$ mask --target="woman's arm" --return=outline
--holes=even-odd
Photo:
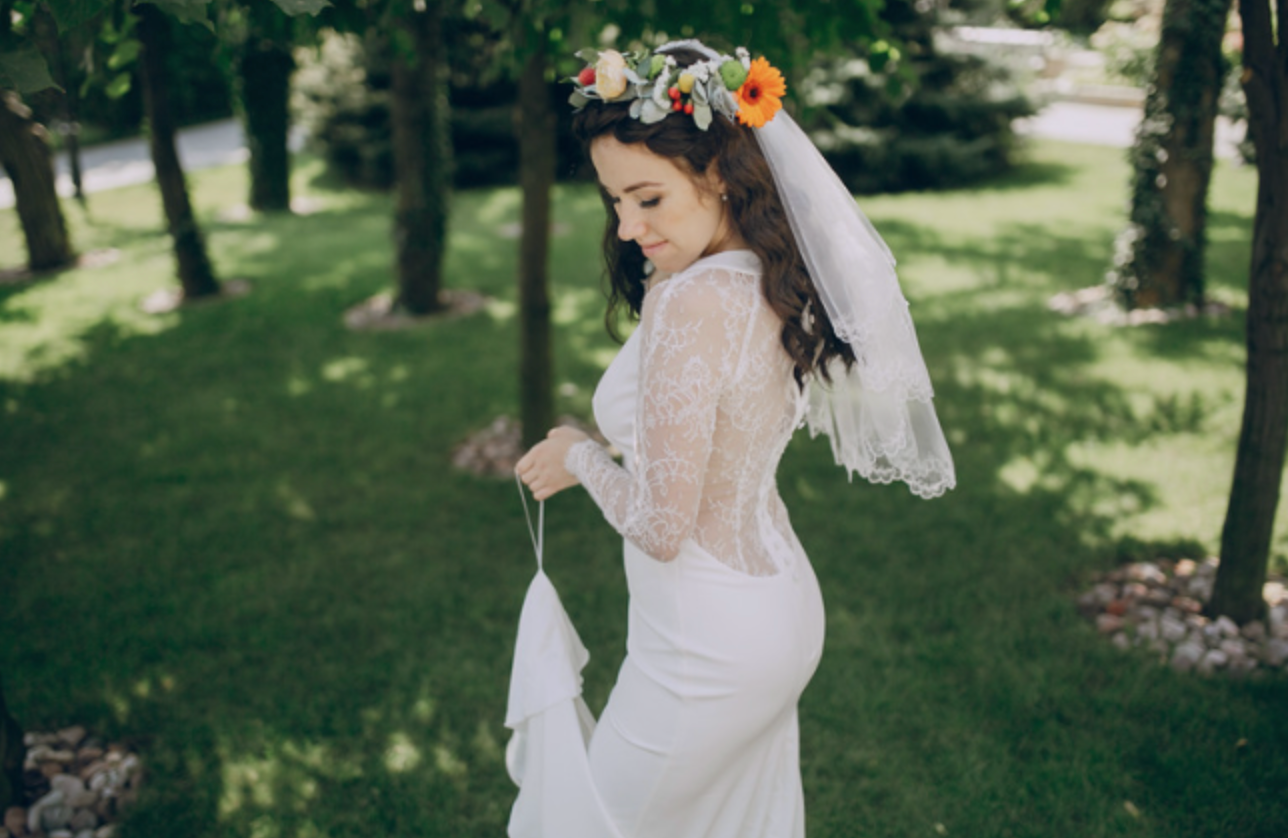
[[[647,554],[663,562],[673,559],[694,529],[710,455],[720,393],[733,371],[737,346],[733,336],[740,332],[727,302],[732,289],[727,277],[706,275],[678,277],[660,285],[647,294],[641,320],[641,364],[637,405],[634,473],[628,472],[614,461],[603,447],[589,439],[572,442],[567,449],[565,469],[586,487],[612,526]]]

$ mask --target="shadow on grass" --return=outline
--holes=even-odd
[[[504,702],[517,612],[534,567],[513,483],[467,477],[449,468],[450,445],[501,412],[515,413],[517,339],[512,287],[515,243],[496,234],[515,217],[512,196],[502,191],[462,195],[449,260],[450,284],[494,294],[498,304],[473,317],[400,333],[348,333],[339,320],[344,308],[388,286],[387,217],[367,207],[215,227],[223,274],[253,277],[256,291],[245,298],[177,313],[168,329],[144,336],[106,320],[83,330],[84,352],[29,384],[0,382],[6,441],[0,456],[0,589],[6,592],[0,660],[16,711],[31,727],[81,722],[144,741],[150,783],[126,835],[502,835],[513,791],[502,764]],[[813,836],[917,834],[1056,835],[1283,834],[1288,820],[1278,792],[1288,779],[1284,681],[1242,684],[1179,677],[1142,655],[1120,655],[1075,614],[1068,595],[1114,561],[1185,545],[1131,545],[1114,533],[1119,516],[1159,504],[1158,486],[1083,466],[1069,451],[1088,440],[1142,444],[1154,434],[1200,433],[1215,404],[1134,389],[1091,370],[1112,351],[1094,329],[1066,329],[1043,297],[1097,268],[1105,236],[1027,222],[1004,226],[994,240],[963,244],[926,225],[882,225],[894,248],[955,265],[976,282],[916,301],[919,332],[937,390],[937,406],[957,457],[959,489],[929,504],[899,488],[846,483],[822,441],[796,438],[778,480],[823,586],[829,614],[827,655],[802,704],[803,762]],[[592,656],[585,692],[596,710],[606,700],[624,644],[626,600],[617,539],[582,492],[559,497],[548,509],[547,564]],[[602,334],[595,262],[598,202],[590,191],[566,195],[560,210],[575,232],[553,245],[559,377],[578,388],[563,404],[581,410],[613,346]]]

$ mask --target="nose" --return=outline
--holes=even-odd
[[[640,238],[643,232],[644,226],[641,219],[633,212],[629,208],[619,205],[618,212],[618,236],[621,241],[631,241]]]

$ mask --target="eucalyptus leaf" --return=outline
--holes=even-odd
[[[576,52],[575,56],[592,65],[598,62],[599,55],[599,51],[593,48],[585,48]]]
[[[639,118],[642,123],[647,124],[652,124],[660,121],[666,117],[670,110],[661,108],[655,101],[651,100],[638,100],[643,102]]]
[[[707,83],[697,83],[692,90],[691,95],[696,108],[699,105],[705,105],[709,104],[709,98],[707,90]]]
[[[639,119],[641,115],[642,109],[646,100],[644,99],[637,99],[630,104],[629,115],[633,118]]]
[[[585,96],[580,90],[574,90],[570,95],[569,100],[569,104],[575,109],[579,110],[583,108],[591,101],[589,97]]]
[[[707,130],[713,120],[712,110],[707,104],[694,104],[693,118],[695,123],[700,130]]]

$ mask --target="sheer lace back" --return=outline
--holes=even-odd
[[[759,260],[747,250],[709,256],[659,284],[646,295],[638,331],[638,380],[633,397],[605,402],[597,397],[596,418],[610,439],[627,454],[628,469],[616,464],[601,446],[588,440],[571,448],[567,468],[583,482],[610,522],[624,537],[661,562],[675,559],[687,539],[730,568],[751,575],[773,575],[790,567],[801,554],[775,486],[776,466],[802,413],[803,403],[792,376],[792,363],[780,344],[781,322],[762,299]],[[615,374],[633,385],[631,372],[613,367],[606,373],[600,389],[612,386]],[[630,416],[600,414],[630,411]]]

